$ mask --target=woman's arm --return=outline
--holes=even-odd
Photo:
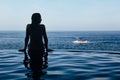
[[[30,25],[28,24],[26,28],[26,32],[25,41],[24,47],[24,51],[26,51],[28,45],[29,37],[29,29]]]
[[[45,44],[45,48],[48,53],[48,40],[45,27],[43,24],[43,36]]]

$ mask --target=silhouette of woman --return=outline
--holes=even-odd
[[[45,27],[44,24],[41,24],[42,18],[41,20],[41,15],[38,13],[34,13],[31,18],[32,21],[30,25],[29,23],[26,28],[26,33],[25,40],[24,51],[26,52],[27,47],[28,49],[28,53],[30,57],[30,67],[35,74],[38,73],[42,73],[43,57],[44,53],[45,55],[45,50],[47,54],[48,50],[48,40]]]

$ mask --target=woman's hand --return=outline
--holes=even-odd
[[[26,49],[21,49],[17,51],[23,52],[26,52]]]

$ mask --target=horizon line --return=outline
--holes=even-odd
[[[64,31],[68,32],[72,32],[85,31],[120,31],[120,30],[46,30],[46,32],[66,32]],[[1,31],[27,31],[25,30],[0,30]]]

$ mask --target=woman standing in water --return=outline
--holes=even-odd
[[[26,28],[26,32],[25,41],[24,51],[26,52],[27,47],[28,49],[28,53],[30,57],[30,67],[35,74],[38,73],[42,73],[43,58],[44,53],[45,55],[45,50],[47,54],[48,48],[48,40],[45,27],[42,23],[41,25],[42,18],[41,20],[41,15],[38,13],[34,13],[31,18],[32,21],[30,25],[29,23]]]

